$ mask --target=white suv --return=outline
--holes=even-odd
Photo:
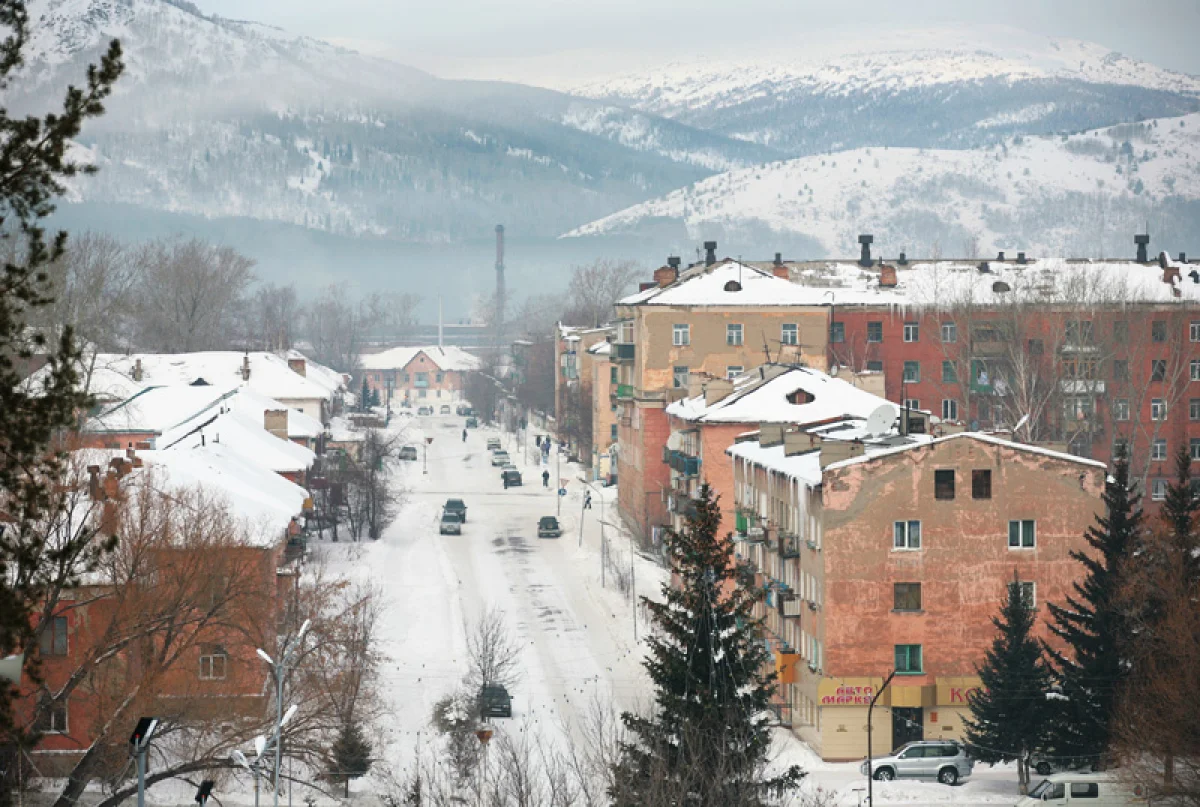
[[[925,740],[905,744],[888,755],[874,760],[871,773],[874,779],[886,781],[898,778],[935,778],[943,784],[953,785],[970,776],[973,768],[973,761],[967,757],[965,747],[953,740]],[[867,761],[860,764],[860,772],[865,776],[868,772]]]

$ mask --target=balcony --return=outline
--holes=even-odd
[[[781,599],[780,608],[782,617],[786,619],[795,618],[800,618],[802,613],[803,607],[802,600],[793,592],[789,592],[790,596]]]
[[[614,343],[611,355],[612,361],[621,363],[634,361],[635,356],[635,344]]]
[[[633,396],[633,386],[628,384],[618,384],[613,389],[612,395],[619,400],[632,400]]]
[[[749,526],[746,530],[747,541],[752,544],[761,544],[765,542],[766,538],[766,532],[762,527],[756,526]]]
[[[800,540],[798,536],[791,534],[781,534],[779,540],[779,547],[781,556],[786,559],[799,557],[800,552]]]

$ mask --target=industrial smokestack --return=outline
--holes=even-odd
[[[442,297],[439,294],[438,299],[438,346],[440,350],[444,347],[443,313]]]

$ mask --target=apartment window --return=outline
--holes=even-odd
[[[43,628],[39,640],[40,652],[42,656],[64,656],[68,653],[67,619],[64,615],[51,618]]]
[[[781,345],[798,345],[798,328],[797,324],[791,323],[786,323],[781,325]]]
[[[1160,359],[1151,360],[1151,381],[1156,382],[1161,382],[1165,381],[1167,361]]]
[[[1165,479],[1156,479],[1152,481],[1151,494],[1152,501],[1165,501],[1167,494],[1168,484]]]
[[[1032,610],[1036,608],[1036,583],[1029,581],[1022,581],[1018,583],[1022,603],[1027,609]]]
[[[1191,459],[1194,461],[1200,460],[1200,438],[1193,438],[1195,437],[1189,439],[1189,451]]]
[[[917,361],[904,361],[903,380],[907,383],[918,383],[920,380],[920,363]]]
[[[618,384],[618,369],[615,365],[610,368],[610,384]]]
[[[845,324],[842,322],[832,322],[830,325],[830,341],[834,343],[845,343]]]
[[[727,327],[726,341],[728,346],[743,346],[743,325],[739,324],[728,324]]]
[[[1191,342],[1196,343],[1200,343],[1200,322],[1191,322],[1189,328],[1189,337]]]
[[[52,733],[65,734],[69,732],[67,702],[63,701],[56,701],[46,705],[35,724],[35,729],[41,733]]]
[[[903,341],[907,343],[914,343],[919,341],[919,323],[905,323],[903,327]]]
[[[883,365],[882,361],[867,361],[866,364],[866,370],[873,372],[883,372]]]
[[[410,374],[406,372],[402,374],[402,379],[403,383],[409,383],[410,379]]]
[[[1167,332],[1166,321],[1162,320],[1154,320],[1152,323],[1152,341],[1156,343],[1164,343],[1166,340]]]
[[[957,342],[957,325],[953,322],[946,322],[941,324],[941,336],[942,342],[948,344]]]
[[[1167,409],[1165,399],[1154,398],[1151,402],[1151,421],[1161,421],[1166,419]]]
[[[1027,548],[1032,548],[1036,546],[1036,524],[1034,520],[1010,520],[1008,526],[1008,544],[1010,549]]]
[[[935,470],[935,499],[942,500],[953,500],[955,497],[955,472],[951,469],[945,470]]]
[[[1093,322],[1084,320],[1086,321],[1067,321],[1065,328],[1065,335],[1066,343],[1070,345],[1083,345],[1092,343],[1094,334],[1093,327]]]
[[[630,321],[623,321],[619,327],[619,335],[618,342],[624,344],[630,344],[634,343],[634,323]]]
[[[918,644],[895,645],[895,670],[897,674],[919,674],[923,673],[922,660],[922,646]]]
[[[1113,457],[1127,457],[1129,444],[1127,439],[1123,437],[1114,438],[1113,447]]]
[[[1128,399],[1113,399],[1112,404],[1112,415],[1115,421],[1128,421],[1130,416],[1130,409]]]
[[[977,469],[972,471],[972,497],[975,499],[992,499],[991,476],[991,470],[987,469]]]
[[[921,583],[894,583],[894,611],[922,611]]]
[[[1128,381],[1130,377],[1129,372],[1129,364],[1128,360],[1114,360],[1112,376],[1115,381]]]
[[[726,376],[727,380],[732,380],[744,373],[744,366],[727,366]]]
[[[615,423],[610,425],[610,439],[613,441],[617,441],[618,437],[618,427]]]
[[[921,524],[919,520],[894,522],[894,549],[909,550],[916,550],[921,548]]]
[[[199,664],[199,677],[203,680],[216,680],[225,679],[227,674],[228,656],[224,648],[219,645],[201,645]]]
[[[1190,380],[1194,382],[1196,381],[1200,381],[1200,360],[1190,360]]]
[[[951,361],[943,361],[942,366],[942,383],[958,383],[958,378],[956,365]]]
[[[685,388],[688,386],[689,374],[689,368],[685,366],[677,366],[673,368],[673,387],[678,388]]]
[[[1189,420],[1196,421],[1200,420],[1200,398],[1193,398],[1189,400]]]
[[[880,320],[879,322],[867,322],[867,343],[881,343],[883,340],[883,324]]]
[[[942,404],[942,419],[948,421],[958,421],[958,401],[955,399],[943,399]]]
[[[673,346],[685,346],[690,345],[690,324],[673,324]]]
[[[444,373],[440,372],[439,371],[436,375],[436,382],[438,383],[442,383],[444,379]]]
[[[905,399],[904,404],[909,409],[916,410],[920,410],[920,403],[919,399]]]
[[[1114,321],[1113,328],[1113,336],[1116,343],[1121,345],[1128,344],[1129,340],[1129,329],[1127,320]]]
[[[1040,339],[1029,339],[1027,342],[1027,351],[1030,356],[1040,356],[1044,354],[1044,342]]]
[[[1162,461],[1167,459],[1167,441],[1163,438],[1157,438],[1152,441],[1151,448],[1151,459],[1155,461]]]

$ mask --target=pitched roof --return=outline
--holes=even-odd
[[[117,373],[132,380],[139,360],[141,361],[142,381],[137,383],[147,386],[189,385],[201,378],[210,385],[223,389],[236,385],[246,385],[256,392],[277,400],[328,400],[334,396],[327,381],[302,376],[290,368],[285,357],[267,352],[212,351],[174,354],[96,354],[96,365],[111,373]],[[247,358],[250,366],[250,379],[243,382],[242,367]]]
[[[1105,469],[1105,463],[1037,446],[1008,440],[980,432],[962,432],[929,440],[918,445],[907,445],[883,449],[827,465],[825,470],[835,470],[853,465],[894,456],[914,448],[932,446],[953,440],[971,439],[1019,451],[1038,454],[1058,460]]]
[[[427,347],[397,347],[377,353],[363,354],[359,358],[364,369],[377,370],[398,370],[408,365],[419,353],[423,353],[442,371],[468,371],[478,369],[483,366],[481,360],[472,354],[456,346],[439,347],[435,346]]]
[[[664,287],[654,287],[622,299],[617,305],[706,306],[821,306],[830,304],[830,298],[824,295],[824,289],[813,288],[776,277],[770,273],[731,259],[708,266],[696,266],[682,272],[676,281]]]

